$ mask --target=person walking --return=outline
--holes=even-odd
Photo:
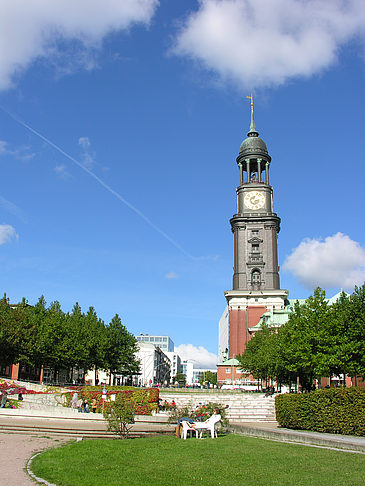
[[[0,407],[3,408],[5,408],[5,406],[8,400],[7,396],[7,392],[5,391],[4,390],[2,396],[1,401],[1,403]]]
[[[96,413],[97,407],[97,403],[96,398],[93,398],[92,401],[92,406],[91,404],[92,410],[93,411],[91,412]]]
[[[78,394],[76,391],[74,394],[73,392],[72,401],[72,408],[75,409],[77,408],[78,398]]]

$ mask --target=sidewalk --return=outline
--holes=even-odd
[[[6,434],[0,433],[0,447],[3,452],[0,456],[0,466],[1,484],[8,486],[30,486],[35,484],[28,476],[24,469],[28,460],[35,453],[45,449],[58,446],[69,441],[69,439],[57,438],[59,439],[27,436],[15,434]]]
[[[275,422],[269,422],[265,423],[262,422],[258,423],[230,423],[229,430],[234,433],[249,436],[274,440],[285,442],[289,442],[325,447],[342,450],[361,452],[365,454],[365,437],[352,436],[346,435],[322,433],[307,431],[301,431],[282,428]]]

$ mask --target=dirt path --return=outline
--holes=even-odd
[[[69,439],[40,437],[20,434],[14,434],[0,433],[0,447],[2,452],[0,455],[0,472],[1,484],[8,486],[30,486],[35,484],[30,478],[25,471],[25,465],[29,458],[35,453],[48,448],[56,446],[69,441]]]

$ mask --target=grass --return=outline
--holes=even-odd
[[[155,486],[190,486],[194,485],[215,486],[269,486],[273,485],[288,486],[308,485],[321,486],[364,486],[365,455],[335,451],[232,435],[228,435],[215,439],[198,440],[192,438],[185,441],[172,437],[155,437],[126,440],[87,440],[46,451],[33,460],[32,469],[35,474],[57,485],[68,486],[89,486],[105,484],[109,486],[138,486],[142,485]]]

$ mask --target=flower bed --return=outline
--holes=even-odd
[[[0,382],[0,395],[5,391],[9,395],[18,394],[20,393],[24,395],[27,394],[47,394],[60,393],[60,387],[46,387],[44,390],[40,391],[29,389],[23,386],[21,386],[15,381],[11,380],[7,380],[1,379]]]
[[[83,403],[86,399],[90,409],[92,404],[92,400],[95,399],[96,401],[97,412],[101,412],[103,408],[103,400],[105,405],[108,406],[114,401],[117,394],[122,394],[129,401],[133,402],[135,407],[135,411],[137,415],[151,415],[153,411],[158,409],[159,390],[155,388],[132,388],[124,389],[127,387],[105,387],[107,394],[102,394],[104,387],[94,387],[88,386],[82,387],[80,386],[72,388],[76,391],[62,394],[65,396],[65,407],[71,407],[73,394],[77,392],[78,401],[81,399]],[[103,399],[103,395],[107,398]]]

